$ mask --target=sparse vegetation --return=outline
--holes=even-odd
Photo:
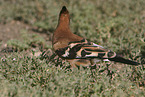
[[[77,96],[86,97],[94,97],[98,96],[109,97],[111,96],[116,97],[137,97],[144,97],[145,93],[144,91],[145,87],[145,69],[143,64],[145,64],[145,5],[145,0],[79,0],[60,0],[0,0],[0,25],[4,25],[9,23],[13,21],[18,21],[23,23],[29,26],[33,29],[21,29],[19,38],[11,39],[6,41],[6,42],[0,39],[0,84],[0,93],[1,97],[23,97],[32,96],[41,97],[56,96],[54,97],[62,96],[73,97]],[[68,63],[63,61],[56,56],[52,52],[51,42],[47,45],[47,40],[40,35],[45,33],[49,38],[50,42],[52,34],[57,24],[59,12],[63,4],[66,4],[70,12],[71,18],[71,28],[74,33],[86,38],[89,40],[102,45],[117,52],[121,55],[125,57],[142,63],[142,65],[136,67],[128,65],[117,63],[113,63],[109,64],[104,62],[98,63],[94,70],[93,67],[87,68],[80,67],[80,69],[75,69],[71,70]],[[28,30],[34,31],[34,33],[28,33]],[[12,32],[7,35],[11,36]],[[4,31],[1,33],[0,31],[0,35],[2,35]],[[2,46],[5,44],[7,46]]]

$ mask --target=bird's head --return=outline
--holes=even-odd
[[[60,22],[65,21],[63,22],[69,23],[70,18],[69,13],[66,7],[67,6],[63,6],[60,12],[59,17]]]

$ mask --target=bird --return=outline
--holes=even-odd
[[[118,62],[131,65],[135,65],[135,66],[139,65],[139,63],[128,59],[126,59],[122,57],[115,52],[111,50],[107,49],[102,46],[89,41],[86,39],[73,33],[72,32],[70,28],[70,17],[69,12],[66,7],[67,6],[63,6],[59,14],[58,24],[53,34],[52,41],[52,46],[54,51],[61,59],[66,60],[69,62],[72,67],[83,66],[89,66],[97,62],[102,60],[103,61],[111,61]]]

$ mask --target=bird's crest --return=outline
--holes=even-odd
[[[67,10],[66,6],[63,6],[60,12],[60,16],[62,14],[69,14],[68,10]]]

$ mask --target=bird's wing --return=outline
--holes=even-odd
[[[114,52],[110,50],[106,49],[103,47],[94,43],[90,42],[85,39],[84,39],[81,41],[70,42],[67,47],[63,48],[61,48],[55,51],[58,55],[59,56],[64,59],[87,59],[91,58],[89,59],[95,58],[100,59],[104,61],[113,61],[127,64],[134,65],[139,65],[140,63],[130,60],[126,59],[122,57],[121,57]]]
[[[111,51],[112,50],[108,50],[101,46],[94,43],[90,42],[85,39],[81,40],[83,41],[70,42],[67,47],[59,49],[60,50],[56,50],[56,53],[61,57],[67,59],[79,59],[94,58],[105,59],[112,58],[116,56],[116,53]]]

